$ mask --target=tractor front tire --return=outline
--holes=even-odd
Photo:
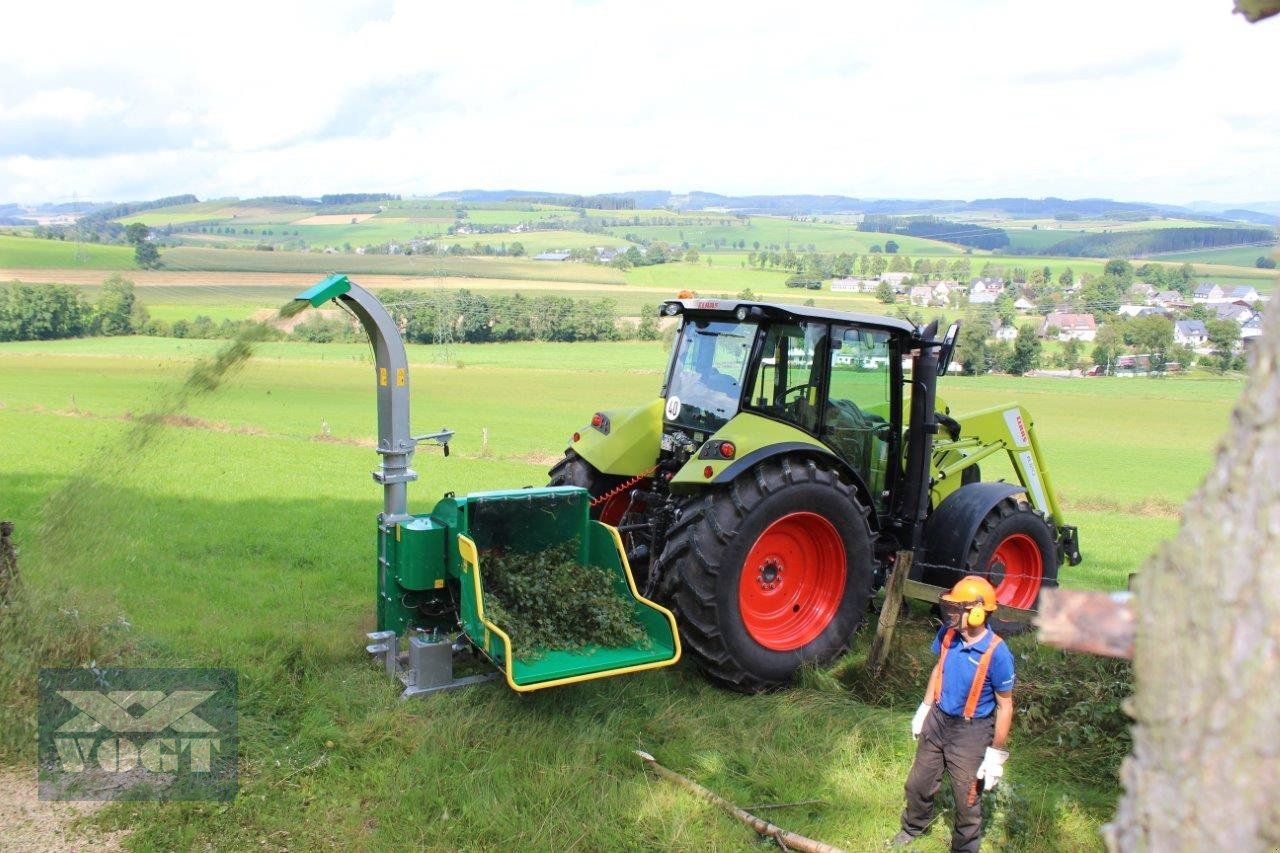
[[[826,664],[844,651],[865,616],[871,593],[873,554],[867,514],[850,485],[834,471],[807,458],[786,456],[765,461],[724,487],[711,488],[684,501],[660,557],[664,573],[675,577],[674,603],[685,651],[712,682],[739,692],[753,693],[790,684],[803,664]]]
[[[970,544],[965,563],[967,573],[987,578],[996,589],[998,603],[1029,610],[1037,610],[1040,593],[1043,588],[1057,586],[1058,554],[1051,528],[1026,501],[1011,498],[1000,502],[986,515]],[[1001,620],[998,611],[991,627],[1002,635],[1022,633],[1030,628],[1029,623]]]

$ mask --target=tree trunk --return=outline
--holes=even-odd
[[[1136,623],[1133,751],[1121,767],[1124,792],[1106,838],[1111,849],[1123,851],[1212,850],[1257,851],[1280,848],[1280,618],[1280,311],[1272,309],[1255,346],[1251,375],[1218,450],[1215,466],[1184,507],[1181,531],[1149,560],[1135,582]]]

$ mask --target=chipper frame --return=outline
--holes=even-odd
[[[673,614],[639,594],[617,530],[589,518],[590,497],[584,488],[568,486],[484,492],[461,496],[447,491],[429,514],[409,514],[406,485],[418,477],[410,466],[417,444],[428,441],[442,445],[446,456],[453,433],[446,429],[418,436],[411,435],[409,370],[405,348],[394,319],[374,296],[342,275],[333,275],[295,297],[317,308],[331,299],[352,312],[369,335],[375,354],[379,467],[372,476],[383,487],[383,507],[377,518],[377,630],[369,634],[368,650],[405,684],[405,697],[435,692],[494,678],[497,672],[454,678],[454,656],[469,653],[495,665],[512,689],[522,692],[675,664],[682,654]],[[510,636],[486,615],[482,553],[488,548],[530,553],[569,542],[576,543],[578,559],[612,576],[616,595],[629,602],[647,641],[623,648],[591,648],[574,651],[517,647]],[[407,651],[401,652],[401,641],[407,637]]]

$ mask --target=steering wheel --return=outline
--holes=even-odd
[[[805,388],[810,386],[811,383],[805,382],[792,387],[788,388],[784,391],[784,397],[788,395],[794,391],[798,391]]]

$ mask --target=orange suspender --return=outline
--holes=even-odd
[[[950,628],[945,632],[941,645],[938,678],[936,685],[935,696],[935,704],[940,704],[942,692],[943,680],[943,676],[946,658],[950,649],[952,641],[956,632]]]
[[[992,656],[998,645],[1002,642],[1000,637],[993,633],[991,642],[979,660],[963,711],[963,715],[966,720],[972,719],[977,707],[986,678]],[[946,658],[950,649],[955,633],[955,629],[948,629],[943,638],[938,677],[935,692],[935,703],[940,703],[942,693],[943,677]]]

